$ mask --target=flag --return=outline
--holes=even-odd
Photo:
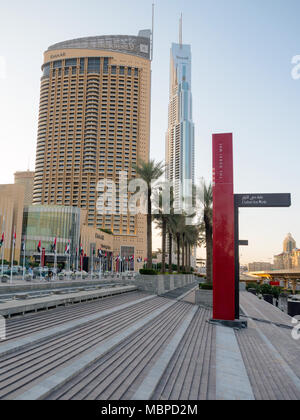
[[[55,253],[56,251],[57,238],[55,238],[54,242],[51,246],[51,252]]]
[[[15,246],[16,242],[16,232],[14,232],[13,239],[13,246]]]
[[[0,242],[0,248],[1,248],[4,242],[4,233],[2,233],[2,236]]]
[[[41,239],[38,244],[37,249],[38,253],[42,252],[41,251]]]
[[[82,243],[80,246],[79,255],[82,256],[83,254],[83,250]]]
[[[69,255],[70,253],[70,240],[66,245],[65,250],[65,254]]]
[[[76,248],[76,258],[78,255],[78,248]]]
[[[102,258],[102,251],[100,248],[98,251],[98,258]]]
[[[25,239],[22,243],[21,250],[24,254],[25,251]]]

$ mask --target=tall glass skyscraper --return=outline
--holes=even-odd
[[[169,117],[168,126],[168,131],[166,137],[166,153],[167,175],[168,180],[172,182],[174,187],[175,198],[179,201],[181,192],[183,197],[191,196],[191,184],[194,184],[194,125],[192,117],[191,71],[191,49],[190,45],[177,44],[173,43],[171,50],[170,83]]]

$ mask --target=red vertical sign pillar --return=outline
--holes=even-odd
[[[213,284],[214,288],[213,295],[213,320],[235,321],[235,270],[234,221],[234,199],[233,176],[233,145],[232,134],[218,134],[213,136]]]

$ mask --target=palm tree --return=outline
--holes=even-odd
[[[175,239],[176,235],[176,214],[175,216],[172,212],[167,219],[167,228],[169,244],[169,272],[172,272],[173,263],[172,259],[173,249],[173,240]]]
[[[147,204],[148,208],[147,217],[147,268],[152,270],[152,203],[151,199],[152,193],[152,182],[158,179],[163,175],[164,171],[164,166],[162,162],[157,163],[153,160],[148,161],[150,162],[139,161],[138,165],[134,165],[137,175],[147,183],[148,192],[147,193]]]
[[[164,273],[166,272],[166,241],[167,231],[168,215],[162,214],[164,213],[160,213],[156,215],[155,216],[156,224],[159,229],[161,229],[162,241],[162,263],[161,272]]]
[[[177,271],[180,272],[180,259],[181,253],[180,253],[182,241],[183,234],[185,229],[185,216],[182,214],[174,214],[172,218],[173,222],[174,236],[176,238],[177,246]]]
[[[207,283],[212,284],[213,278],[212,268],[213,266],[213,198],[212,183],[207,185],[204,181],[203,186],[203,194],[202,198],[203,210],[203,220],[201,228],[202,232],[205,232],[205,237],[199,242],[205,242],[206,246],[206,265],[207,279]]]
[[[162,273],[166,273],[166,253],[167,235],[169,242],[169,271],[172,272],[172,255],[173,239],[176,235],[176,217],[174,217],[174,210],[173,205],[174,201],[173,194],[173,189],[171,186],[170,195],[170,213],[164,213],[163,204],[163,198],[160,192],[158,199],[159,204],[158,209],[155,210],[159,213],[155,215],[156,223],[157,227],[161,230],[162,240]]]
[[[191,270],[191,257],[190,253],[192,247],[197,246],[199,238],[199,226],[195,225],[191,225],[186,227],[186,269],[189,273]]]

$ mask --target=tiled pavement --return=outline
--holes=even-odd
[[[165,400],[265,399],[300,399],[300,341],[293,340],[291,333],[291,318],[272,306],[245,292],[241,292],[241,306],[248,319],[248,329],[233,330],[210,324],[211,311],[193,304],[193,292],[174,297],[157,297],[135,292],[126,295],[64,309],[60,308],[49,312],[8,321],[9,344],[15,344],[8,354],[1,356],[1,351],[7,343],[0,343],[0,399],[60,399],[117,400],[140,399]],[[29,338],[42,332],[43,338],[18,349],[18,340]],[[53,323],[56,317],[62,330],[59,336],[53,335]],[[91,316],[90,321],[81,325],[80,320]]]

